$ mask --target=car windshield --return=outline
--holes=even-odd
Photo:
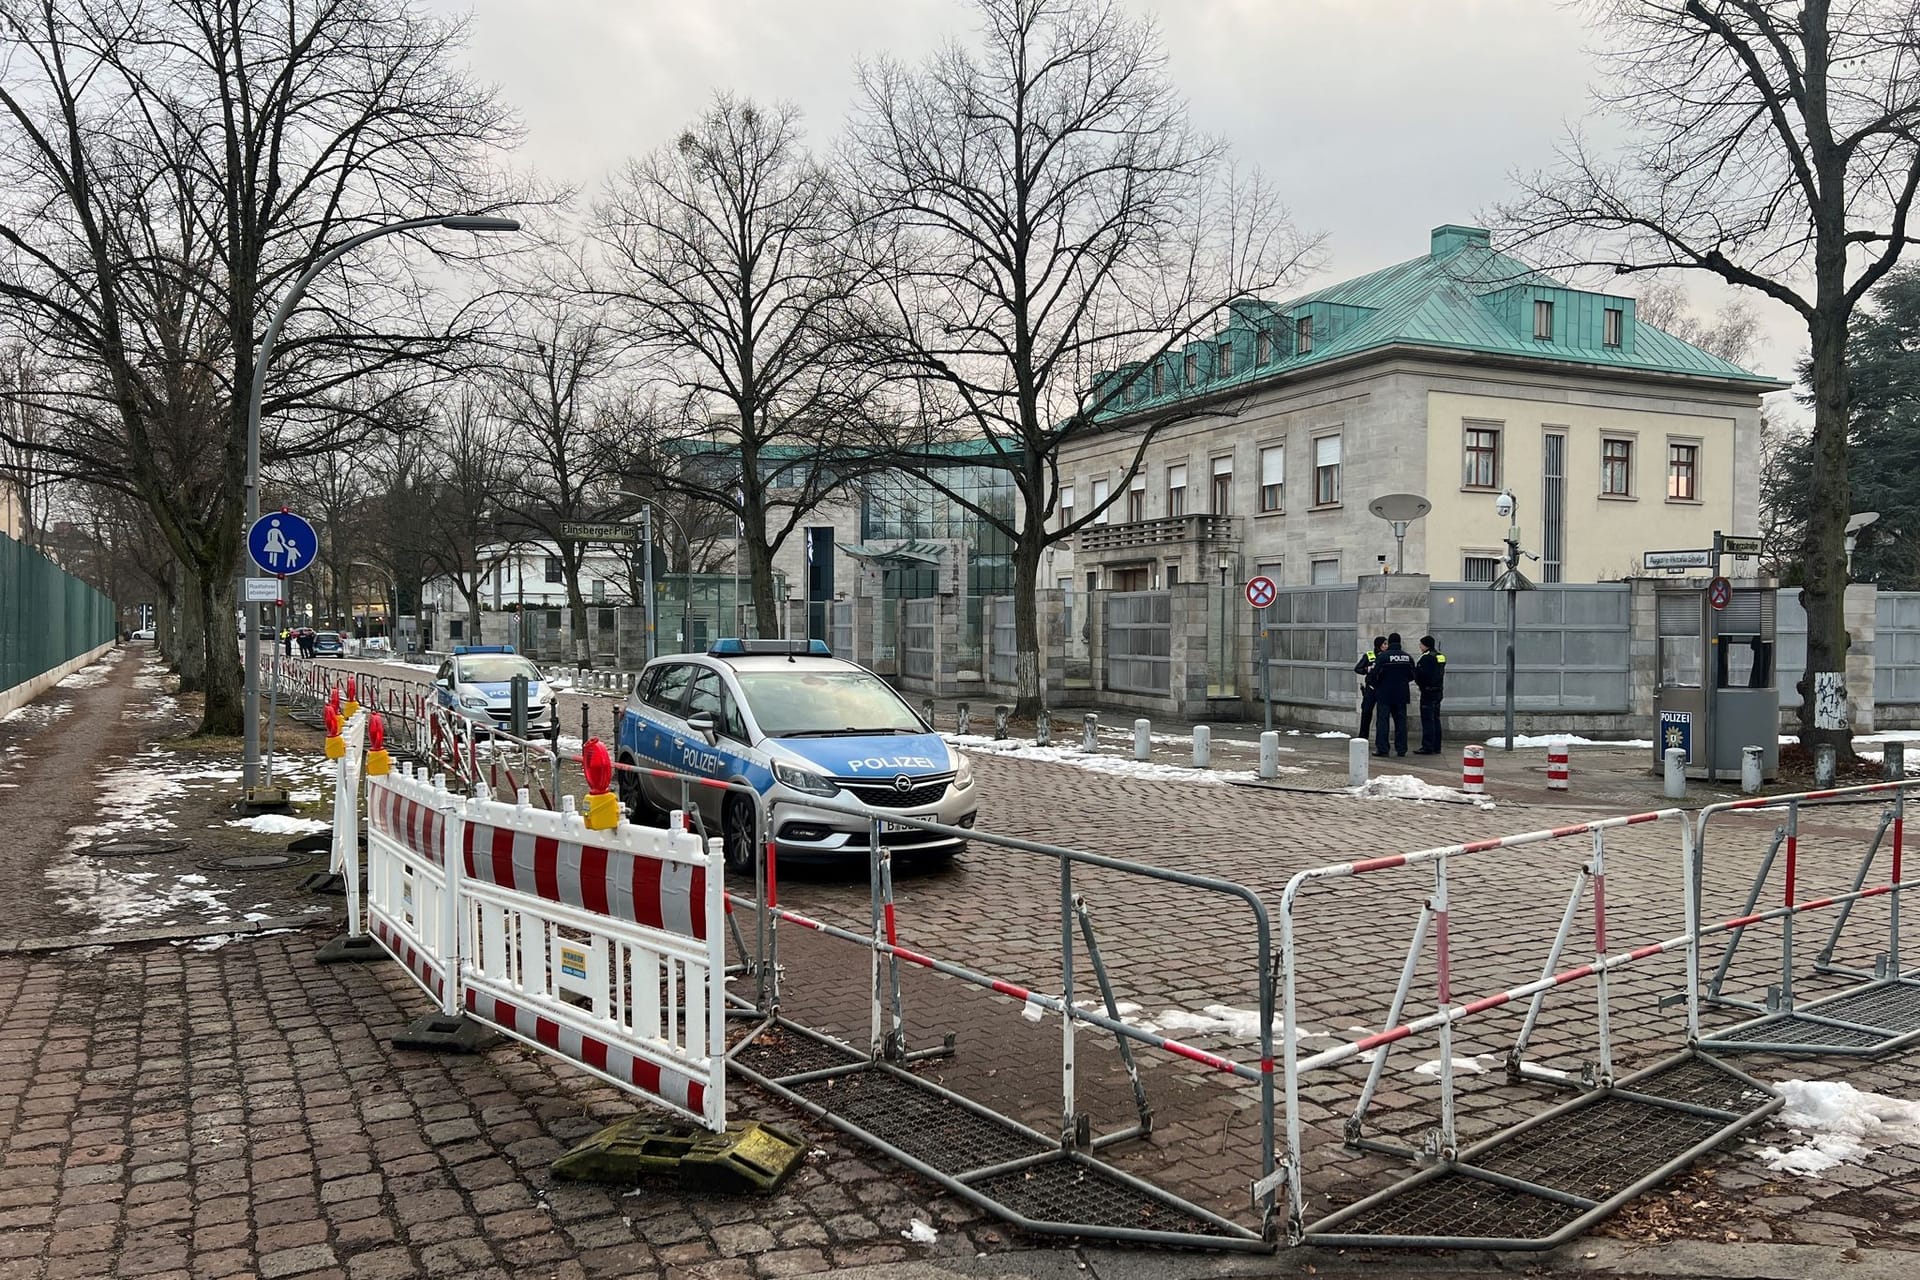
[[[478,655],[461,659],[456,668],[456,680],[460,683],[484,684],[505,683],[523,674],[530,681],[539,681],[539,672],[529,660],[515,655]]]
[[[322,642],[328,642],[337,643],[340,639],[339,633],[329,632],[318,632],[315,638]]]
[[[799,670],[737,671],[737,679],[747,703],[762,732],[771,737],[865,733],[896,734],[925,732],[924,726],[906,704],[882,680],[863,670]]]

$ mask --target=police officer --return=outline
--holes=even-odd
[[[1369,738],[1377,700],[1377,681],[1375,670],[1379,653],[1384,650],[1386,643],[1385,636],[1375,636],[1371,648],[1359,659],[1354,668],[1355,673],[1362,678],[1360,727],[1358,736],[1363,739]]]
[[[1407,711],[1415,669],[1415,659],[1403,649],[1400,634],[1396,632],[1387,637],[1385,650],[1377,654],[1376,665],[1377,683],[1376,756],[1388,756],[1390,720],[1394,750],[1400,756],[1407,755]]]
[[[1438,652],[1434,638],[1430,634],[1419,641],[1421,652],[1415,664],[1414,680],[1420,692],[1421,746],[1415,754],[1438,754],[1441,746],[1440,710],[1443,694],[1446,656]]]

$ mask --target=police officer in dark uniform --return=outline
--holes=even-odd
[[[1385,647],[1387,639],[1383,636],[1376,636],[1373,640],[1371,649],[1360,658],[1354,668],[1355,673],[1362,677],[1360,730],[1358,736],[1363,739],[1369,739],[1377,700],[1377,680],[1375,672],[1378,656]]]
[[[1421,745],[1415,754],[1438,754],[1441,747],[1440,711],[1443,694],[1446,656],[1438,652],[1434,637],[1427,635],[1420,639],[1421,652],[1416,662],[1414,680],[1420,692]]]
[[[1400,635],[1396,632],[1388,636],[1385,650],[1376,656],[1377,699],[1376,742],[1375,756],[1388,756],[1390,720],[1394,750],[1400,756],[1407,755],[1407,711],[1415,670],[1415,659],[1403,649]]]

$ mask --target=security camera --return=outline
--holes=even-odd
[[[1515,508],[1515,499],[1511,493],[1503,491],[1495,499],[1496,514],[1502,518],[1509,518],[1513,515]]]

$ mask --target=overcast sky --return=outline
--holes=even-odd
[[[1125,0],[1160,20],[1174,79],[1200,127],[1225,136],[1239,157],[1267,171],[1301,227],[1328,235],[1326,283],[1425,253],[1430,226],[1467,221],[1511,194],[1509,172],[1547,165],[1566,122],[1588,114],[1592,63],[1578,9],[1550,0]],[[470,12],[472,67],[519,110],[529,132],[523,158],[533,169],[591,192],[618,162],[666,142],[720,89],[801,106],[816,145],[836,135],[852,99],[854,61],[884,53],[915,62],[948,35],[968,35],[974,17],[964,0],[471,0],[429,0],[449,12]],[[1754,297],[1766,330],[1758,368],[1788,377],[1806,342],[1790,312]],[[1724,295],[1703,283],[1694,294],[1708,308]]]

